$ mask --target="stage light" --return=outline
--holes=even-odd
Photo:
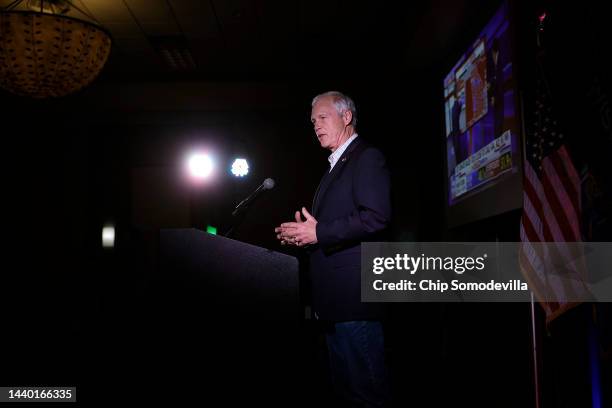
[[[240,158],[236,158],[238,159],[235,159],[232,165],[231,170],[232,174],[237,177],[242,177],[247,175],[249,171],[249,167],[248,163],[246,159]]]
[[[212,159],[209,154],[203,153],[196,153],[191,155],[187,163],[188,167],[190,173],[193,178],[202,180],[208,178],[212,174],[214,167],[214,163]]]
[[[217,228],[213,226],[209,225],[208,225],[206,229],[207,233],[214,235],[217,235]]]
[[[115,227],[112,225],[105,225],[102,230],[102,244],[103,248],[114,248],[115,240]]]

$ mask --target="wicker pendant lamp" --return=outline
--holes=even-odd
[[[0,87],[18,95],[36,98],[61,97],[79,90],[91,83],[100,73],[109,56],[111,47],[111,38],[108,32],[95,23],[95,19],[72,2],[67,0],[17,0],[0,10]],[[75,11],[86,17],[87,21],[67,15]]]

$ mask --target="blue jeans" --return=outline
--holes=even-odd
[[[338,395],[352,406],[365,407],[380,407],[387,406],[390,401],[390,395],[386,367],[384,357],[384,341],[381,323],[376,321],[351,321],[335,323],[331,332],[326,334],[332,382],[335,390]]]

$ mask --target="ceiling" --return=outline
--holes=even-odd
[[[409,67],[425,67],[441,57],[469,22],[492,9],[489,1],[471,1],[469,9],[465,0],[444,0],[403,2],[330,0],[73,0],[75,4],[86,11],[111,33],[113,40],[113,51],[104,72],[105,77],[121,79],[149,79],[259,80],[284,78],[297,79],[329,74],[329,67],[352,66],[356,63],[364,70],[400,70]],[[8,6],[13,0],[0,0],[0,7]],[[78,18],[84,16],[73,9],[71,14]]]

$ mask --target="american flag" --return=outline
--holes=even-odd
[[[550,94],[541,65],[539,65],[535,99],[535,103],[527,119],[525,148],[523,210],[520,227],[521,245],[519,260],[521,271],[545,311],[548,322],[577,304],[574,299],[579,298],[585,289],[582,277],[585,276],[584,264],[575,260],[581,258],[576,252],[576,245],[571,243],[581,241],[581,203],[580,178],[573,164],[566,143],[566,138],[561,130],[553,111]],[[562,274],[553,259],[565,260]],[[544,245],[538,243],[555,243]]]

